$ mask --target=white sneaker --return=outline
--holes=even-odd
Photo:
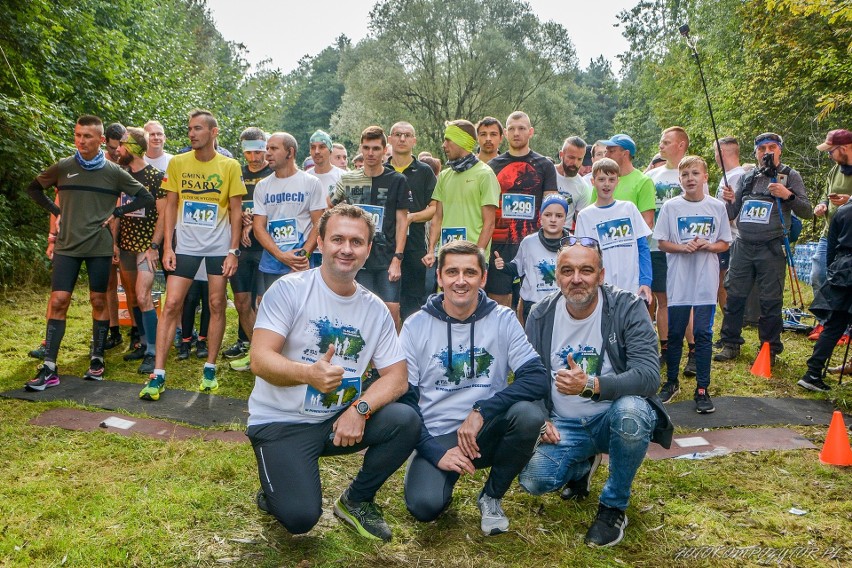
[[[502,509],[502,499],[497,499],[487,496],[483,491],[478,500],[478,504],[481,514],[481,529],[484,534],[491,536],[508,532],[509,520]]]

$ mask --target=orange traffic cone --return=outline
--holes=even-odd
[[[827,465],[846,466],[852,466],[852,448],[849,441],[845,424],[842,415],[840,411],[834,411],[826,439],[822,450],[819,455],[820,462]]]
[[[770,347],[768,342],[764,342],[756,359],[751,368],[751,373],[756,376],[762,377],[767,379],[771,378],[771,360]]]

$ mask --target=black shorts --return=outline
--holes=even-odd
[[[206,271],[208,276],[222,276],[223,272],[223,266],[226,256],[197,256],[178,254],[176,256],[176,267],[172,275],[177,276],[191,280],[194,280],[202,261],[205,262]]]
[[[243,250],[239,258],[239,263],[236,273],[229,279],[233,293],[258,293],[259,279],[258,271],[261,257],[263,251]]]
[[[497,270],[493,270],[488,272],[486,283],[484,289],[488,293],[502,295],[512,294],[513,290],[513,277]],[[489,259],[488,266],[494,266],[494,256],[495,252],[499,253],[500,257],[507,263],[514,259],[517,254],[519,248],[518,244],[505,244],[500,244],[492,245],[491,254]]]
[[[88,274],[90,292],[105,293],[108,287],[110,272],[112,268],[112,256],[82,257],[73,257],[55,253],[53,260],[52,283],[52,291],[72,292],[77,282],[81,266],[85,261]]]
[[[652,279],[651,290],[655,293],[666,293],[667,271],[667,266],[666,253],[661,251],[654,251],[650,252],[652,268]]]

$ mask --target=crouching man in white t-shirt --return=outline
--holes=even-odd
[[[514,312],[490,299],[481,288],[485,282],[485,257],[478,245],[469,241],[459,240],[443,246],[438,254],[437,279],[444,293],[431,296],[423,308],[406,320],[400,338],[407,359],[411,389],[405,399],[416,407],[423,417],[424,428],[405,475],[405,499],[407,508],[417,520],[427,522],[435,519],[450,505],[454,486],[461,475],[474,473],[476,469],[490,467],[491,471],[478,499],[482,531],[489,536],[508,531],[509,520],[502,509],[501,501],[513,481],[533,454],[546,418],[537,402],[546,395],[549,381],[538,355],[527,340]],[[514,371],[514,381],[508,385],[509,371]]]
[[[323,510],[318,458],[367,450],[359,473],[334,505],[334,514],[353,526],[364,537],[389,541],[392,533],[373,501],[377,491],[411,454],[420,433],[421,421],[414,408],[393,402],[407,390],[407,368],[390,313],[381,300],[354,281],[370,252],[375,228],[371,217],[357,206],[340,205],[325,212],[318,223],[318,247],[323,256],[322,266],[277,280],[265,294],[259,308],[251,346],[251,369],[257,376],[249,401],[248,435],[256,455],[261,486],[257,498],[258,508],[271,514],[292,534],[307,533],[318,521]],[[362,378],[371,363],[381,377],[362,393]]]
[[[545,401],[549,414],[542,442],[518,479],[522,487],[534,495],[562,490],[562,499],[581,499],[588,495],[591,479],[603,453],[609,454],[609,475],[601,493],[596,518],[584,540],[589,546],[613,546],[622,540],[627,522],[626,511],[634,477],[645,456],[650,440],[669,448],[672,435],[672,425],[656,393],[659,375],[656,335],[644,302],[633,294],[604,283],[603,259],[597,240],[587,237],[569,237],[557,257],[556,279],[560,289],[535,305],[526,324],[526,333],[553,379]]]

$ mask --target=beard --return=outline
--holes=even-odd
[[[574,177],[578,174],[579,170],[579,166],[568,166],[563,161],[562,166],[566,177]]]

